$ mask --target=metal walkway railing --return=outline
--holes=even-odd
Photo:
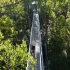
[[[33,10],[33,15],[32,26],[31,31],[30,40],[29,51],[36,60],[37,58],[37,64],[38,65],[34,66],[34,70],[44,70],[43,57],[42,50],[41,37],[40,28],[39,15],[36,7],[34,11]],[[29,67],[29,63],[27,63],[27,70],[33,70]]]

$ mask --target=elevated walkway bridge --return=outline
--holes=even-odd
[[[33,16],[32,25],[30,38],[29,51],[30,54],[36,59],[37,59],[37,65],[34,66],[34,70],[44,70],[43,58],[42,49],[41,35],[40,31],[40,27],[39,16],[38,9],[36,4],[32,5],[34,6],[33,12]],[[25,70],[32,70],[29,66],[29,62],[27,62],[27,69]]]

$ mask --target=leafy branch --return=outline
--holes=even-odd
[[[6,7],[9,6],[16,4],[18,4],[23,0],[18,1],[13,3],[12,3],[5,5],[1,5],[0,8]]]

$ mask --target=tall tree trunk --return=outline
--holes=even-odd
[[[47,14],[47,18],[45,15],[45,33],[46,31],[45,38],[46,38],[45,43],[46,44],[45,47],[45,70],[48,70],[48,46],[47,42],[48,38],[47,31],[48,27],[47,26],[49,22],[48,19],[49,18]]]
[[[47,42],[48,38],[47,32],[48,28],[47,26],[49,22],[48,18],[49,20],[49,14],[48,16],[46,12],[45,13],[45,33],[46,31],[45,38],[45,70],[48,70],[48,46]],[[45,7],[45,11],[46,9],[46,4],[47,0],[44,0]]]

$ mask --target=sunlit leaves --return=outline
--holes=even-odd
[[[5,15],[4,16],[3,15],[1,19],[0,17],[0,30],[1,30],[3,34],[5,39],[9,37],[11,37],[11,38],[18,33],[17,32],[16,30],[15,32],[15,26],[14,28],[15,22],[15,21],[11,19],[10,18],[9,16]]]
[[[3,5],[5,5],[13,3],[20,1],[21,0],[3,0],[5,1],[1,0],[0,1],[0,6]]]
[[[8,40],[0,44],[0,61],[2,61],[3,60],[6,64],[7,67],[11,67],[12,70],[13,68],[19,66],[17,65],[21,65],[24,69],[26,66],[25,66],[28,60],[32,63],[31,64],[36,64],[36,62],[33,58],[33,57],[28,54],[30,53],[27,53],[27,48],[26,41],[22,41],[24,42],[20,45],[16,44],[16,46],[12,45],[10,40]],[[33,65],[31,65],[31,66],[32,66]],[[5,68],[6,68],[6,67],[5,66]]]
[[[3,34],[0,30],[0,41],[4,38]]]
[[[2,52],[2,55],[0,55],[0,60],[4,60],[5,62],[8,66],[9,68],[9,66],[13,66],[13,67],[17,65],[22,64],[24,65],[25,63],[23,62],[27,61],[24,59],[27,58],[27,51],[25,49],[21,48],[21,46],[19,45],[13,46],[10,42],[10,40],[8,40],[4,43],[2,44],[4,45],[0,44],[0,52]],[[22,46],[23,48],[24,46],[25,45]],[[2,51],[3,49],[4,51],[5,52]],[[27,48],[26,46],[25,48]],[[9,44],[8,45],[8,43],[9,43]],[[4,49],[4,47],[5,47],[5,48]],[[26,54],[25,55],[25,53],[26,53]]]
[[[34,66],[37,65],[37,60],[33,58],[34,57],[30,55],[32,54],[28,53],[28,57],[27,60],[30,68],[32,68],[32,70],[34,70]]]
[[[28,26],[27,23],[26,17],[27,19],[28,17],[24,15],[28,14],[24,9],[24,4],[23,0],[22,1],[22,2],[15,4],[17,2],[21,0],[3,0],[5,1],[0,0],[0,5],[1,9],[0,7],[1,14],[0,19],[0,31],[1,29],[0,34],[0,42],[1,40],[0,45],[0,61],[4,61],[5,65],[1,65],[2,63],[3,62],[0,63],[1,67],[2,68],[6,70],[12,69],[10,70],[17,70],[15,68],[19,69],[18,68],[19,65],[23,67],[23,68],[26,67],[27,61],[29,58],[31,62],[32,65],[32,63],[35,64],[35,61],[33,57],[32,58],[30,54],[30,57],[29,54],[27,52],[27,48],[26,41],[21,41],[20,45],[18,45],[18,44],[16,41],[18,41],[19,41],[17,34],[19,35],[20,28],[23,32],[25,31],[26,33],[27,27]],[[29,2],[28,4],[31,4],[32,0],[29,0]],[[15,46],[13,43],[13,42],[15,42]],[[27,2],[28,2],[28,1],[24,0]],[[21,39],[23,37],[22,35]],[[21,19],[20,17],[21,15]],[[2,40],[3,38],[3,42]],[[15,41],[14,40],[15,40],[17,40]],[[7,69],[8,68],[10,69]]]
[[[0,17],[0,25],[7,26],[8,25],[9,26],[13,26],[14,24],[13,20],[8,17],[10,16],[5,15],[4,16],[3,15],[1,19]]]

